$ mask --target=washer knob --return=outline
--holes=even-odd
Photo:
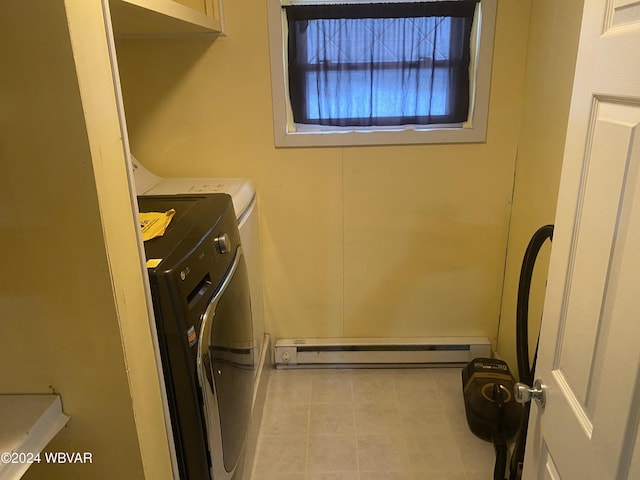
[[[224,254],[230,252],[230,242],[229,237],[226,233],[222,233],[215,237],[213,242],[215,247],[220,254]]]

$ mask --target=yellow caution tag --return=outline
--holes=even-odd
[[[156,268],[162,261],[162,259],[149,259],[146,263],[146,267],[149,268]]]
[[[139,213],[140,224],[142,231],[142,239],[145,241],[164,235],[166,229],[175,213],[175,209],[171,209],[165,213],[157,212]]]

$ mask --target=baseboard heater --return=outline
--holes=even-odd
[[[275,342],[275,367],[280,369],[293,368],[326,368],[347,367],[351,368],[364,367],[393,367],[456,366],[466,364],[474,358],[491,356],[491,344],[486,337],[429,337],[425,338],[324,338],[280,339]]]

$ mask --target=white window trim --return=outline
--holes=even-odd
[[[448,143],[478,143],[486,140],[493,43],[497,5],[497,0],[484,0],[480,2],[472,36],[477,43],[471,67],[473,90],[470,97],[471,103],[470,119],[461,126],[417,126],[376,129],[357,129],[306,131],[289,131],[292,123],[288,96],[286,66],[286,32],[283,25],[287,23],[282,9],[283,4],[298,3],[290,0],[268,0],[268,16],[270,51],[272,96],[274,123],[274,137],[276,147],[349,146],[413,144]]]

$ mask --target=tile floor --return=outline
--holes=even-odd
[[[461,371],[458,367],[433,369],[275,370],[271,372],[263,419],[259,435],[252,480],[485,480],[493,478],[494,453],[492,445],[475,437],[467,427],[461,390]]]

